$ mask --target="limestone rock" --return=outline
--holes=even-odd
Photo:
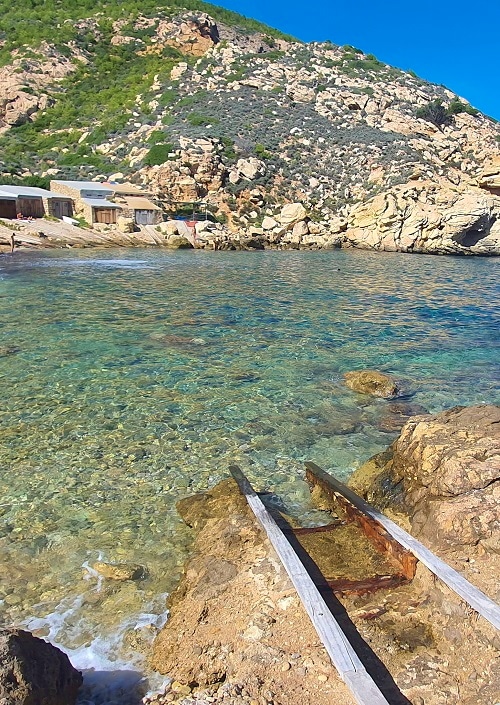
[[[481,539],[490,538],[500,522],[500,407],[489,405],[458,407],[434,416],[420,417],[410,421],[404,426],[400,437],[395,444],[392,474],[396,481],[403,481],[405,500],[414,511],[412,524],[420,536],[436,535],[439,541],[475,544]]]
[[[500,254],[500,239],[497,225],[500,214],[500,200],[491,195],[471,190],[461,193],[444,188],[437,191],[435,186],[423,181],[417,184],[409,183],[378,195],[354,208],[350,214],[346,239],[355,246],[389,251],[478,254]]]
[[[135,226],[133,218],[127,218],[120,215],[117,219],[117,227],[120,232],[125,233],[130,233],[134,232]]]
[[[186,55],[197,56],[202,56],[210,49],[219,42],[219,35],[216,23],[208,14],[200,12],[191,12],[166,20],[160,20],[156,32],[159,45],[164,44],[172,46]]]
[[[65,654],[54,646],[34,636],[29,632],[18,629],[2,629],[0,633],[0,702],[4,705],[74,705],[78,690],[83,681],[81,673],[74,668]]]
[[[273,218],[269,216],[265,216],[262,222],[262,226],[263,230],[271,230],[277,226],[278,225],[277,221]]]
[[[173,220],[169,220],[163,222],[159,224],[161,230],[168,238],[173,235],[177,235],[179,233],[178,226],[178,222]]]
[[[46,88],[56,83],[75,70],[76,64],[71,60],[75,58],[87,64],[89,60],[74,47],[70,47],[74,56],[64,56],[52,45],[43,41],[37,50],[38,58],[24,58],[18,49],[12,53],[12,62],[0,68],[0,129],[23,124],[29,121],[37,111],[45,109],[49,104]],[[28,93],[26,86],[30,89]]]
[[[297,202],[298,203],[291,203],[284,205],[278,218],[279,222],[283,225],[291,225],[299,221],[303,221],[307,216],[307,212],[305,208],[302,204]]]
[[[6,125],[13,126],[18,126],[29,121],[31,115],[42,107],[40,99],[21,90],[17,91],[9,91],[0,101],[0,115]]]
[[[500,195],[500,156],[496,154],[485,166],[480,173],[478,179],[478,185],[482,188],[496,195]]]
[[[246,159],[239,159],[236,165],[237,174],[245,179],[252,180],[264,175],[266,171],[265,163],[258,159],[253,157]]]
[[[180,78],[188,69],[188,64],[185,62],[181,62],[172,68],[172,69],[170,73],[170,77],[172,80],[176,80]]]
[[[109,579],[118,581],[137,580],[144,578],[146,576],[147,572],[143,566],[135,564],[114,564],[98,561],[91,566],[94,570],[104,577]]]
[[[166,247],[173,249],[188,249],[193,248],[193,244],[185,237],[180,235],[170,235],[166,241]]]
[[[399,390],[395,380],[388,375],[374,370],[363,370],[359,371],[346,372],[344,376],[346,385],[354,391],[365,394],[370,394],[374,396],[385,398],[392,398],[398,394]]]
[[[395,491],[410,517],[412,533],[433,547],[445,550],[458,546],[476,547],[483,544],[487,552],[492,542],[498,543],[500,520],[500,406],[479,405],[470,407],[457,407],[438,414],[413,417],[403,427],[401,434],[392,446],[390,458],[372,459],[372,465],[356,473],[352,479],[354,486],[371,487],[366,496],[378,504],[386,502],[387,494]],[[367,482],[362,477],[368,473],[373,479]]]
[[[308,224],[302,220],[295,223],[293,227],[292,234],[294,238],[301,238],[309,233]]]

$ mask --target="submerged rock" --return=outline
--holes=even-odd
[[[4,705],[74,705],[78,690],[83,680],[81,673],[72,666],[67,656],[56,647],[34,636],[29,632],[18,629],[5,629],[0,631],[0,702]]]
[[[147,571],[145,567],[135,564],[114,564],[98,561],[91,565],[93,569],[105,578],[118,581],[137,580],[143,579],[147,575]]]
[[[388,375],[374,370],[362,370],[360,371],[354,371],[345,373],[344,377],[346,385],[354,391],[383,398],[391,398],[397,396],[400,391],[394,379]]]

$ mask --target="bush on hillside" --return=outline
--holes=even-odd
[[[438,127],[452,124],[452,117],[440,99],[436,99],[423,106],[416,110],[416,117],[431,123]]]
[[[450,104],[447,109],[449,114],[452,115],[460,114],[465,112],[466,113],[475,116],[477,115],[479,111],[471,106],[471,105],[466,103],[462,103],[459,99],[454,99]]]
[[[164,163],[168,160],[169,154],[175,150],[172,144],[155,144],[149,151],[144,160],[144,164],[150,166],[160,165]]]

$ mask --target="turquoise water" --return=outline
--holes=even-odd
[[[238,463],[257,487],[277,490],[292,508],[314,522],[303,477],[303,460],[312,460],[342,478],[394,439],[405,413],[424,409],[434,412],[459,404],[499,402],[499,259],[436,257],[354,251],[316,252],[165,252],[152,249],[7,254],[0,259],[0,373],[2,382],[0,487],[1,607],[3,623],[24,624],[61,645],[84,666],[116,662],[146,648],[163,613],[164,595],[176,584],[191,536],[176,514],[175,501],[227,477],[229,464]],[[343,372],[367,367],[389,372],[402,381],[405,396],[394,403],[355,394],[343,385]],[[146,580],[109,585],[98,580],[90,567],[96,559],[144,564],[150,573]]]

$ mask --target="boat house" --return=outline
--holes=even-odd
[[[36,187],[5,185],[0,185],[0,218],[15,219],[19,217],[26,218],[41,218],[45,215],[60,218],[64,216],[71,217],[73,213],[72,200],[63,194]]]
[[[53,180],[50,185],[52,191],[71,199],[74,205],[74,210],[76,214],[81,216],[90,224],[100,223],[107,224],[116,224],[117,220],[117,212],[122,211],[122,206],[107,199],[113,196],[113,190],[98,182],[84,181],[75,181]]]
[[[162,210],[150,200],[151,194],[141,190],[134,185],[129,183],[104,182],[102,185],[113,190],[114,196],[114,201],[122,207],[121,215],[127,218],[131,218],[136,225],[155,225],[162,221],[163,217]]]

